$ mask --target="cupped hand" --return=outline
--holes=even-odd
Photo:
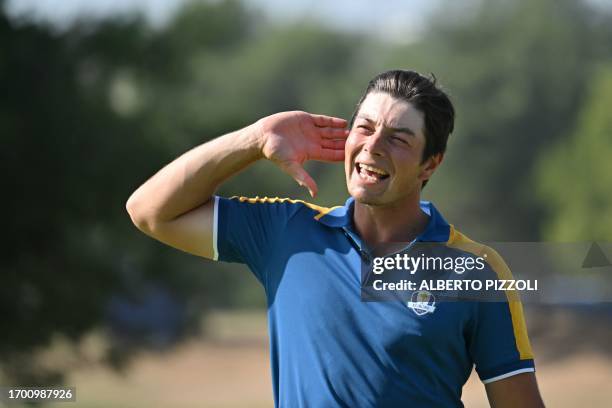
[[[260,120],[260,129],[263,140],[262,151],[264,157],[274,162],[285,172],[295,179],[298,184],[308,189],[313,198],[318,190],[315,182],[303,167],[303,163],[309,160],[332,162],[343,161],[345,144],[349,131],[345,128],[348,122],[343,119],[324,115],[312,114],[300,111],[280,112]]]

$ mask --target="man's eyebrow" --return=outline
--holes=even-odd
[[[386,128],[395,132],[404,133],[405,133],[411,136],[415,136],[415,132],[410,129],[411,128],[405,127],[386,127]],[[364,115],[361,114],[356,117],[362,119],[363,119],[369,122],[374,123],[375,121],[368,117]]]
[[[363,114],[359,114],[357,117],[358,119],[360,119],[358,118],[363,119],[369,122],[376,122],[373,120],[369,117]]]
[[[389,127],[387,128],[395,132],[401,133],[405,133],[411,136],[415,136],[415,134],[411,129],[406,127],[402,127],[398,128]]]

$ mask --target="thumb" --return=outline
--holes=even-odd
[[[290,162],[282,166],[283,170],[291,176],[300,186],[305,187],[309,190],[310,195],[314,198],[317,194],[318,190],[317,186],[315,182],[302,166],[302,165],[297,162]]]

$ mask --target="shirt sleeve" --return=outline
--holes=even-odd
[[[485,384],[523,373],[535,371],[533,356],[527,332],[522,306],[517,292],[507,292],[507,301],[482,301],[476,303],[476,309],[469,344],[469,352],[475,364],[476,370],[481,380]],[[488,263],[496,273],[499,279],[513,279],[510,270],[500,256],[495,251],[488,249]]]
[[[300,208],[299,204],[281,199],[233,197],[229,198],[215,196],[213,236],[214,259],[220,261],[241,263],[246,264],[265,287],[265,271],[268,260],[277,244],[283,237],[283,233],[289,219]]]

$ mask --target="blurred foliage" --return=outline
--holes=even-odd
[[[533,174],[536,163],[573,125],[595,62],[612,50],[600,46],[609,42],[609,38],[602,38],[592,22],[593,16],[582,2],[567,0],[540,0],[538,1],[486,1],[481,8],[457,21],[448,18],[454,11],[444,13],[431,25],[431,35],[423,44],[421,49],[428,68],[441,76],[455,98],[458,114],[457,130],[449,145],[444,184],[432,182],[433,198],[442,203],[452,198],[452,202],[444,208],[449,217],[479,240],[502,241],[538,240],[540,220],[546,210],[546,203],[538,201],[535,191],[538,187]]]
[[[166,26],[154,30],[141,17],[119,17],[102,21],[83,20],[63,31],[0,14],[0,133],[5,146],[2,156],[6,192],[0,208],[7,217],[2,238],[2,261],[0,362],[7,377],[44,383],[45,376],[28,359],[32,350],[46,346],[55,332],[74,340],[102,322],[110,295],[127,294],[151,281],[166,288],[187,306],[186,334],[197,331],[199,316],[210,307],[264,307],[265,301],[257,282],[240,266],[214,263],[178,252],[142,235],[132,226],[123,206],[131,192],[163,165],[195,145],[248,124],[265,115],[282,110],[297,109],[348,117],[369,79],[378,72],[397,67],[435,73],[454,100],[458,112],[456,131],[451,137],[446,161],[425,192],[456,225],[478,240],[538,240],[543,229],[547,238],[608,238],[611,222],[598,224],[611,203],[609,155],[610,116],[606,110],[612,100],[609,72],[598,66],[612,57],[612,17],[588,8],[583,2],[567,0],[476,1],[468,10],[446,1],[419,42],[402,46],[382,43],[362,35],[341,33],[313,24],[274,25],[236,1],[188,3]],[[290,179],[269,163],[258,163],[220,188],[222,194],[308,197]],[[347,198],[342,166],[309,162],[308,168],[321,187],[317,203],[336,206]]]
[[[549,222],[543,224],[544,237],[552,240],[565,241],[599,240],[609,242],[612,234],[612,63],[601,67],[589,80],[588,85],[589,91],[584,104],[581,108],[576,125],[568,139],[555,146],[547,156],[542,158],[539,175],[540,193],[541,198],[547,201],[551,216]]]

